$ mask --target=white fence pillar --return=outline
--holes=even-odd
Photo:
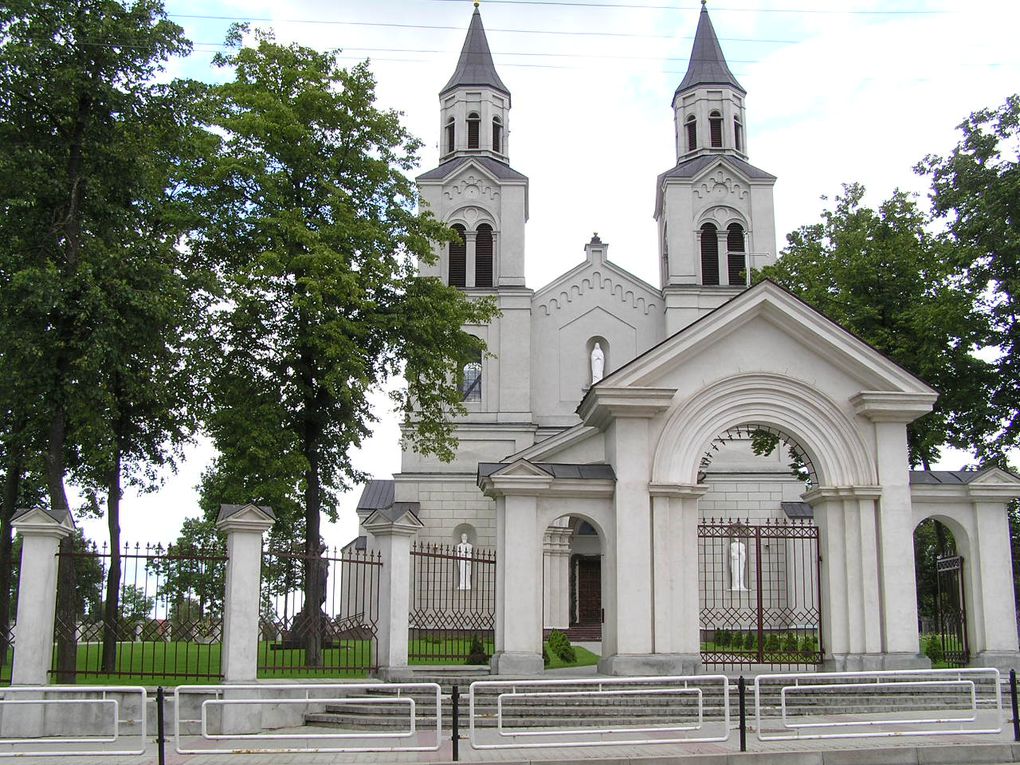
[[[257,670],[261,583],[262,540],[264,532],[272,526],[275,518],[271,508],[250,505],[222,505],[216,526],[227,535],[227,563],[224,598],[221,664],[225,684],[242,684],[255,682]],[[261,705],[228,705],[223,708],[222,725],[224,733],[252,733],[261,730]]]
[[[374,536],[382,557],[383,565],[379,587],[378,662],[380,677],[387,680],[399,680],[408,676],[408,644],[410,593],[411,540],[423,526],[414,511],[418,503],[397,502],[390,507],[376,511],[363,522],[363,527]]]

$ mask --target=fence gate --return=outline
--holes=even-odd
[[[821,661],[820,559],[818,552],[818,528],[809,521],[770,520],[758,522],[709,519],[699,524],[699,584],[702,663],[714,667],[735,667],[758,664],[788,667],[813,667]]]
[[[411,554],[411,568],[409,630],[409,661],[421,663],[467,660],[470,655],[475,654],[474,662],[479,660],[476,642],[487,657],[494,651],[495,603],[495,552],[476,547],[466,550],[458,546],[414,543]]]
[[[938,631],[945,663],[951,667],[965,667],[969,660],[969,650],[967,640],[965,600],[963,586],[964,560],[962,556],[952,556],[938,559],[936,563],[937,579],[937,593],[936,602]]]

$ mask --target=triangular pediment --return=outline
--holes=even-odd
[[[537,291],[533,298],[533,305],[547,315],[575,300],[587,298],[602,292],[611,293],[627,306],[645,313],[662,309],[662,292],[610,260],[589,255],[586,259]]]
[[[553,477],[551,473],[539,466],[525,459],[517,459],[507,465],[501,465],[487,474],[488,477],[495,478],[533,478],[537,477],[544,478],[548,478]],[[479,470],[483,471],[483,466],[480,465]]]
[[[797,349],[802,358],[793,359],[807,368],[812,363],[836,367],[862,390],[935,394],[930,387],[893,361],[773,282],[765,281],[749,289],[607,376],[599,385],[605,387],[652,387],[664,385],[671,372],[708,350],[726,343],[732,346],[728,357],[733,372],[749,372],[755,362],[750,358],[773,345]],[[752,338],[745,348],[740,347],[741,338]],[[801,370],[801,376],[811,372]]]
[[[528,448],[506,458],[506,462],[522,459],[537,462],[564,461],[576,461],[575,453],[582,449],[592,439],[598,439],[600,452],[604,457],[604,446],[602,442],[603,433],[595,427],[579,424],[561,432],[554,436],[533,445]]]
[[[56,510],[48,508],[30,508],[16,510],[10,522],[15,527],[55,526],[71,530],[74,526],[71,514],[66,510]]]
[[[374,511],[362,522],[362,526],[376,534],[384,529],[393,528],[402,528],[406,529],[423,528],[424,526],[418,515],[420,504],[416,502],[396,502],[385,508],[381,508]]]
[[[1020,477],[1000,468],[993,467],[982,470],[976,472],[974,478],[968,482],[971,485],[1007,484],[1020,485]]]
[[[221,504],[217,523],[229,520],[243,523],[252,522],[260,523],[267,522],[271,523],[275,521],[275,515],[270,507],[251,504]]]

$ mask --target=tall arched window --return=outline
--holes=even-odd
[[[475,149],[479,148],[479,136],[480,118],[477,113],[473,112],[467,116],[468,146],[469,149]]]
[[[472,360],[465,364],[462,370],[461,391],[463,402],[474,402],[481,401],[482,397],[482,373],[483,369],[481,361],[481,353],[477,351]]]
[[[736,118],[734,118],[734,132],[735,146],[736,150],[742,152],[743,150],[743,130],[742,123]]]
[[[493,287],[493,230],[491,226],[483,223],[477,229],[475,243],[475,287]]]
[[[466,287],[466,238],[464,226],[457,224],[451,227],[459,235],[460,241],[449,242],[449,286]]]
[[[709,118],[710,136],[711,146],[714,148],[720,148],[723,146],[722,133],[722,117],[719,111],[711,111]]]
[[[493,118],[492,129],[492,147],[494,152],[502,153],[502,134],[503,126],[499,116]]]
[[[693,151],[697,148],[697,134],[696,119],[694,115],[692,115],[687,118],[685,125],[686,130],[687,146],[688,152]]]
[[[720,276],[719,271],[718,246],[717,228],[714,224],[706,223],[701,227],[701,253],[702,285],[718,285]]]
[[[745,258],[745,246],[744,231],[740,223],[731,223],[727,229],[727,243],[728,281],[730,285],[736,285],[745,284],[747,276]]]
[[[450,117],[447,122],[445,128],[445,136],[446,152],[451,153],[455,150],[455,122],[453,117]]]

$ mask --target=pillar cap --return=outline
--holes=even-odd
[[[362,522],[362,527],[376,536],[400,535],[407,536],[414,536],[424,525],[417,514],[421,504],[415,502],[395,502],[387,508],[377,509]]]
[[[849,399],[857,414],[867,417],[874,422],[892,422],[909,423],[931,411],[937,397],[936,393],[905,391],[861,391]]]
[[[74,526],[72,516],[68,510],[55,510],[48,508],[29,508],[16,511],[11,522],[12,527],[24,536],[53,536],[59,539],[68,536],[73,532]]]
[[[251,504],[221,504],[216,523],[217,529],[227,532],[240,531],[248,531],[262,533],[271,528],[275,520],[275,515],[270,507]]]

